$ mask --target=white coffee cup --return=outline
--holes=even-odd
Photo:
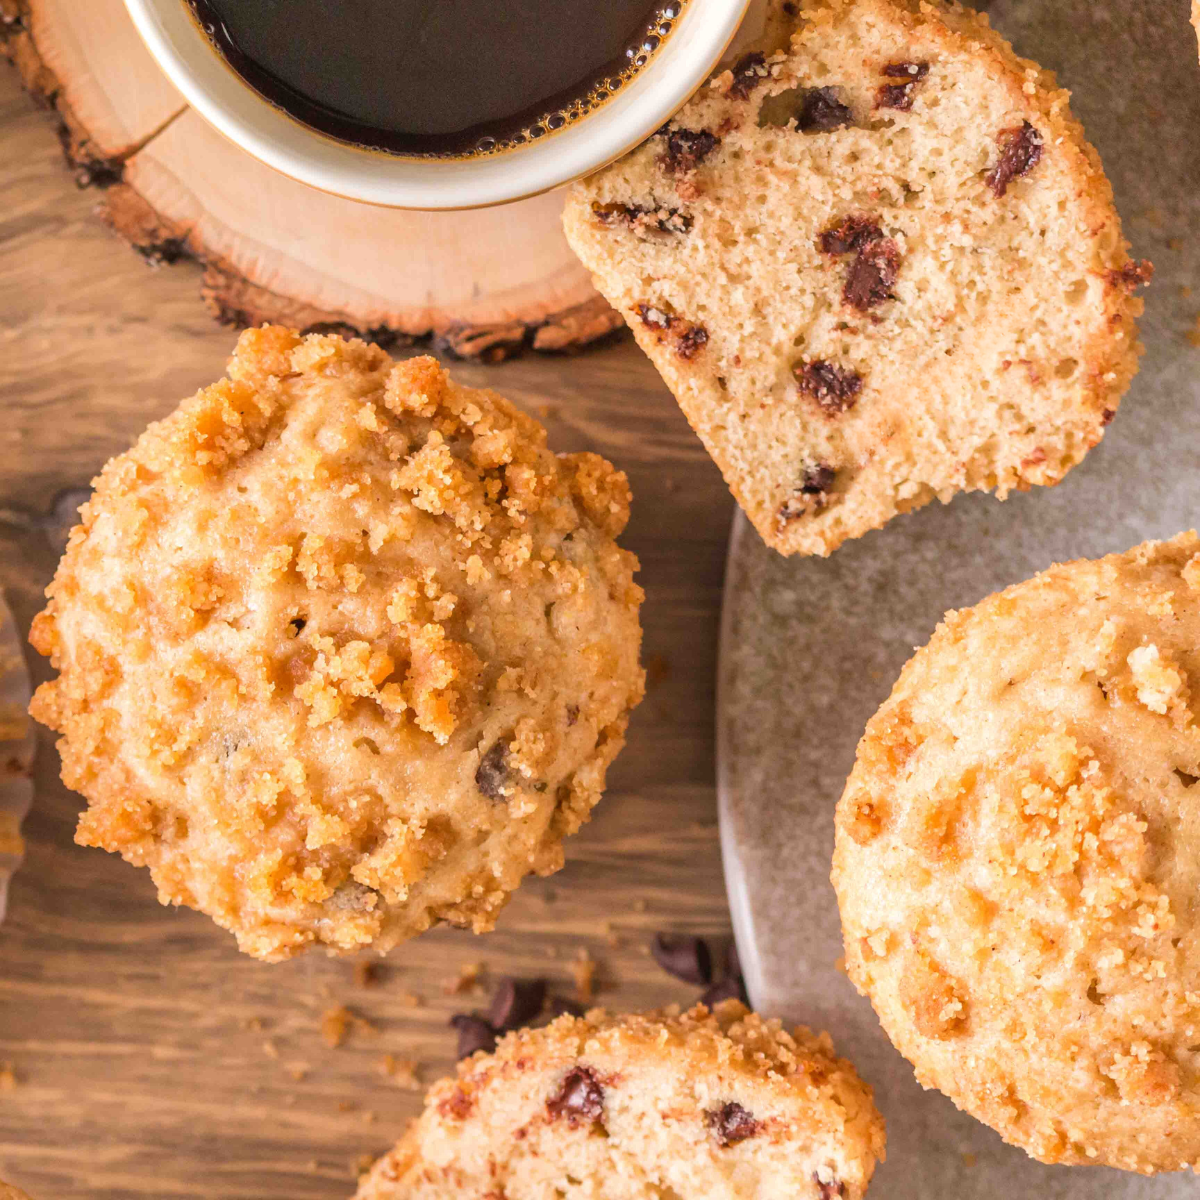
[[[617,94],[587,116],[540,139],[493,155],[459,159],[406,158],[343,143],[304,125],[267,101],[238,75],[217,52],[183,0],[126,0],[129,12],[152,54],[192,107],[234,143],[273,168],[311,186],[349,198],[387,206],[417,209],[461,209],[504,203],[543,192],[599,169],[638,144],[674,115],[717,65],[733,38],[751,0],[688,0],[673,30],[648,63]]]

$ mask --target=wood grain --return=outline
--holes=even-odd
[[[483,961],[489,974],[545,974],[569,992],[571,958],[584,946],[599,963],[600,1000],[623,1008],[691,1001],[696,991],[665,976],[646,955],[649,934],[661,928],[721,934],[728,926],[715,823],[712,712],[716,628],[731,503],[721,480],[649,364],[627,340],[572,358],[527,357],[501,366],[454,365],[459,378],[496,387],[545,420],[556,449],[597,449],[629,471],[636,497],[626,544],[641,556],[647,657],[652,685],[596,817],[569,845],[565,871],[522,888],[490,936],[437,930],[393,954],[374,988],[356,986],[350,963],[315,957],[271,967],[237,955],[231,938],[195,912],[159,908],[148,877],[111,856],[74,846],[71,835],[81,800],[61,787],[53,742],[43,736],[36,770],[37,804],[26,823],[30,852],[13,885],[9,918],[0,929],[0,1064],[11,1063],[19,1086],[0,1092],[0,1174],[39,1200],[107,1200],[136,1197],[332,1200],[352,1193],[355,1160],[390,1145],[420,1103],[378,1070],[384,1054],[417,1060],[427,1082],[451,1068],[450,1012],[486,1002],[483,995],[448,997],[441,986],[467,961]],[[233,341],[194,302],[201,269],[190,263],[153,270],[93,219],[94,194],[76,190],[55,142],[53,119],[20,91],[15,73],[0,68],[0,582],[23,626],[36,613],[58,557],[46,515],[61,490],[85,486],[106,459],[127,446],[145,425],[220,372]],[[321,1040],[321,1015],[344,1003],[373,1023],[333,1050]],[[36,679],[46,678],[46,665],[30,653]]]
[[[434,335],[460,354],[508,357],[526,347],[558,351],[591,341],[620,327],[621,319],[594,290],[588,274],[569,250],[561,229],[561,191],[475,212],[405,212],[356,203],[312,189],[269,169],[220,135],[186,104],[143,45],[121,0],[0,0],[0,52],[11,56],[30,91],[54,109],[61,121],[64,145],[82,180],[101,189],[102,217],[146,256],[171,260],[186,254],[206,266],[200,290],[215,316],[230,323],[342,324],[389,338]]]

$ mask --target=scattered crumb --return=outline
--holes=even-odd
[[[415,993],[405,991],[397,994],[395,998],[400,1005],[407,1007],[418,1008],[424,1006],[424,1001],[423,997]]]
[[[596,964],[586,948],[581,948],[571,966],[571,972],[575,982],[576,990],[579,1000],[585,1003],[590,1002],[593,998],[595,993],[594,982]]]
[[[279,1051],[273,1039],[267,1039],[262,1044],[263,1052],[270,1058],[275,1059],[279,1059]]]
[[[311,1070],[309,1064],[301,1062],[287,1064],[286,1070],[293,1080],[297,1082],[301,1082],[307,1077]]]
[[[254,1032],[262,1031],[265,1027],[264,1021],[259,1017],[253,1017],[243,1020],[243,1026],[246,1030]]]
[[[322,1017],[321,1028],[322,1037],[330,1048],[339,1048],[344,1042],[348,1034],[351,1018],[349,1010],[343,1006],[327,1009]]]
[[[404,1058],[398,1058],[389,1053],[380,1060],[380,1070],[382,1074],[391,1079],[399,1087],[404,1090],[420,1090],[421,1086],[420,1075],[420,1065],[415,1060]]]
[[[378,1157],[364,1152],[351,1162],[351,1169],[352,1177],[357,1179],[371,1169]]]
[[[0,1065],[0,1091],[8,1092],[16,1089],[19,1085],[20,1081],[12,1064],[7,1062]]]
[[[378,1027],[372,1022],[343,1005],[330,1008],[323,1013],[321,1023],[321,1034],[329,1048],[338,1048],[345,1042],[352,1029],[367,1033],[378,1033]]]
[[[372,1124],[376,1121],[377,1116],[374,1110],[364,1110],[363,1115],[364,1124]]]
[[[481,986],[480,977],[483,970],[483,964],[479,962],[462,963],[457,978],[445,981],[443,985],[443,992],[447,995],[459,995],[479,990]]]
[[[613,926],[611,921],[605,921],[602,925],[602,930],[606,943],[609,947],[616,948],[622,944],[622,939],[620,935]]]
[[[1186,337],[1189,344],[1194,347],[1200,348],[1200,314],[1196,315],[1193,329],[1189,331]]]
[[[354,962],[354,981],[360,987],[371,987],[379,984],[379,973],[378,964],[367,960],[360,959]]]
[[[337,1107],[338,1111],[344,1113],[354,1111],[356,1110],[356,1105],[351,1101],[342,1100],[338,1102]]]
[[[977,1159],[975,1154],[970,1152],[962,1152],[962,1158],[964,1165],[968,1168],[973,1168],[976,1164]]]

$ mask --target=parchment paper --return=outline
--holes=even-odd
[[[1200,1197],[1200,1182],[1188,1174],[1149,1180],[1102,1168],[1043,1167],[915,1081],[911,1069],[887,1041],[872,1011],[837,968],[841,933],[829,875],[835,807],[866,721],[887,694],[913,648],[927,641],[944,609],[968,605],[1057,561],[1112,552],[1200,525],[1200,344],[1200,271],[1200,74],[1186,0],[994,0],[990,17],[1021,52],[1057,70],[1108,171],[1135,255],[1152,258],[1157,268],[1141,327],[1147,352],[1139,375],[1101,445],[1055,489],[1038,488],[1002,503],[987,495],[958,496],[949,506],[934,505],[841,548],[828,560],[780,558],[738,516],[727,571],[718,710],[720,800],[727,883],[751,998],[760,1011],[827,1029],[872,1085],[888,1124],[888,1159],[871,1187],[872,1200],[1102,1200],[1171,1200]]]

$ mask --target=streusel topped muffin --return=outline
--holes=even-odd
[[[33,715],[59,731],[64,781],[89,799],[76,838],[150,868],[162,902],[195,906],[235,933],[243,951],[277,960],[317,943],[334,951],[385,950],[441,920],[485,931],[523,875],[559,869],[563,840],[589,816],[643,689],[635,559],[613,541],[629,517],[626,477],[594,454],[552,455],[542,427],[493,392],[457,386],[431,357],[399,362],[365,342],[266,328],[242,334],[225,380],[200,392],[104,468],[31,633],[60,674],[35,695]]]
[[[1200,729],[1196,719],[1200,680],[1200,540],[1192,533],[1104,558],[1060,565],[948,617],[907,665],[888,700],[869,723],[838,811],[833,877],[841,910],[848,974],[871,1001],[894,1044],[915,1066],[918,1078],[1044,1162],[1107,1165],[1145,1173],[1200,1165]]]
[[[837,1058],[827,1036],[762,1020],[734,999],[716,1006],[617,1016],[596,1009],[584,1018],[562,1017],[546,1028],[509,1034],[491,1056],[479,1053],[459,1065],[458,1075],[431,1088],[425,1110],[396,1148],[378,1162],[359,1190],[357,1200],[444,1200],[452,1196],[502,1196],[509,1200],[580,1199],[655,1200],[676,1196],[703,1200],[860,1200],[884,1149],[884,1126],[869,1089],[846,1060]]]

